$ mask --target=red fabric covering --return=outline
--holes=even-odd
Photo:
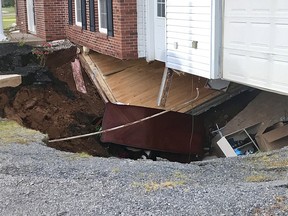
[[[197,116],[193,117],[191,115],[175,112],[169,112],[165,114],[131,126],[114,131],[102,134],[101,141],[113,143],[136,148],[182,154],[194,154],[203,155],[204,135],[203,123]],[[164,110],[124,105],[118,105],[107,102],[102,124],[103,130],[132,122],[163,111]],[[190,145],[190,139],[193,132],[193,137]],[[193,131],[192,129],[192,125],[194,125]]]

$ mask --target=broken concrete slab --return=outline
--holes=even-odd
[[[0,75],[0,88],[9,87],[15,87],[19,86],[22,82],[22,80],[21,75],[15,74],[11,74],[13,75]]]

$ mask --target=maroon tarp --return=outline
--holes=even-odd
[[[134,125],[111,132],[102,134],[101,141],[137,148],[151,150],[181,154],[189,154],[202,155],[203,153],[204,137],[204,131],[202,121],[197,116],[193,117],[191,115],[174,112],[169,112],[165,114]],[[163,111],[164,110],[124,105],[118,105],[107,102],[102,124],[103,130],[132,122]],[[190,144],[191,135],[193,133],[192,143]]]

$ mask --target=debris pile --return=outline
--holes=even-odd
[[[288,145],[288,97],[266,92],[262,92],[242,111],[231,120],[226,125],[221,131],[218,136],[214,139],[214,143],[218,146],[226,157],[231,157],[239,155],[246,155],[261,151],[269,151],[282,148]]]
[[[62,137],[91,132],[97,130],[95,124],[103,114],[104,110],[104,105],[93,85],[89,81],[88,77],[84,76],[86,86],[88,94],[79,93],[76,89],[72,74],[71,63],[76,57],[76,47],[72,46],[67,49],[60,49],[55,51],[47,56],[45,68],[39,64],[39,60],[32,53],[33,48],[29,46],[18,47],[16,44],[4,44],[1,48],[0,65],[2,74],[13,73],[17,72],[22,75],[23,81],[22,85],[16,88],[4,88],[0,89],[0,116],[15,120],[22,125],[42,132],[48,134],[50,139],[54,139]],[[92,155],[103,156],[108,156],[107,152],[99,143],[97,137],[90,137],[85,139],[63,142],[55,144],[49,144],[49,146],[61,150],[75,152],[86,152]]]

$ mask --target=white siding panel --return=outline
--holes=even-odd
[[[287,77],[288,68],[288,0],[226,0],[225,7],[224,42],[224,51],[223,78],[225,79],[263,89],[288,95],[288,75]]]
[[[194,68],[188,66],[188,67],[184,65],[180,62],[176,62],[172,63],[173,62],[167,62],[166,66],[170,68],[171,68],[182,71],[188,73],[193,74],[197,76],[205,77],[209,77],[210,73],[210,72],[205,71]]]
[[[211,18],[209,14],[191,14],[175,13],[167,13],[167,24],[169,24],[169,19],[172,20],[179,20],[179,22],[187,20],[196,21],[206,21],[210,23],[211,22]]]
[[[209,58],[193,54],[188,55],[184,53],[177,53],[177,54],[174,52],[168,52],[167,55],[168,57],[179,58],[185,60],[191,61],[193,60],[197,60],[197,62],[207,64],[209,64],[210,60]]]
[[[200,42],[206,43],[210,43],[210,38],[209,36],[205,36],[197,35],[192,33],[192,34],[183,33],[173,32],[167,32],[167,38],[180,39],[184,39],[189,41],[193,41],[194,40]]]
[[[168,7],[167,10],[168,13],[177,13],[194,14],[210,14],[211,10],[210,12],[210,8],[209,6],[203,7],[179,7],[173,6],[175,7]]]
[[[167,0],[167,5],[170,7],[174,7],[172,6],[179,7],[210,7],[211,5],[211,1],[203,0],[177,0],[179,1],[173,0]]]
[[[208,58],[209,60],[210,58],[210,50],[204,50],[189,48],[191,47],[178,46],[177,50],[174,44],[167,44],[167,52],[168,54],[173,52],[175,56],[176,55],[179,55],[179,59],[180,57],[179,53],[180,54],[195,55]],[[190,56],[191,60],[193,59],[192,56]],[[175,49],[176,50],[178,51],[176,53]],[[209,63],[210,65],[210,60]]]
[[[176,20],[170,20],[169,25],[172,26],[190,27],[191,27],[203,29],[209,29],[211,28],[211,24],[209,22],[203,21],[197,21],[187,20],[183,20],[180,22],[181,21],[174,19]]]
[[[210,71],[211,53],[210,54],[211,46],[211,4],[212,0],[181,0],[177,1],[173,0],[167,0],[167,31],[166,35],[167,49],[167,59],[166,66],[175,69],[207,78],[211,77]],[[198,41],[198,46],[196,50],[192,46],[192,41]]]
[[[139,58],[146,57],[146,16],[146,1],[144,0],[137,0],[137,25],[138,43],[138,56]]]
[[[174,49],[176,44],[181,47],[192,48],[192,42],[189,41],[184,39],[178,39],[168,38],[167,41],[167,45],[169,44],[174,46]],[[205,43],[203,42],[198,44],[198,49],[196,50],[206,50],[210,51],[210,43]]]

